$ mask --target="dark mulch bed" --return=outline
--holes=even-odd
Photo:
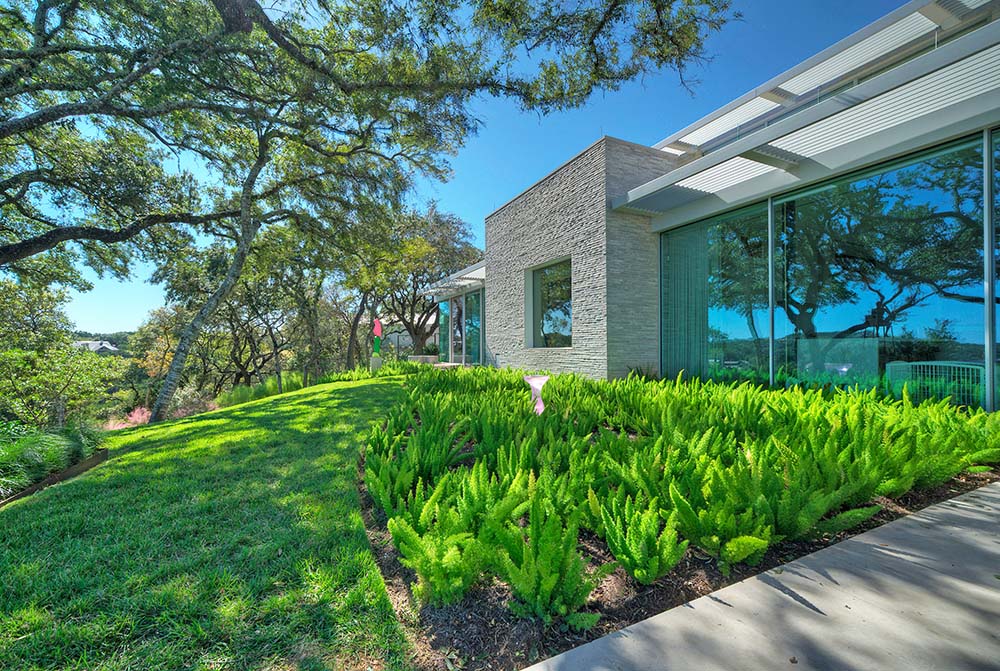
[[[759,566],[737,565],[728,577],[718,572],[713,559],[695,549],[689,550],[683,560],[666,576],[650,586],[639,585],[620,568],[603,580],[592,594],[587,610],[602,614],[599,623],[587,632],[576,632],[558,627],[544,628],[539,622],[514,617],[506,607],[511,593],[500,581],[475,587],[461,603],[446,607],[420,607],[408,588],[417,579],[414,573],[400,564],[383,516],[361,483],[362,508],[368,536],[388,590],[391,601],[414,646],[416,667],[431,670],[514,670],[595,639],[679,605],[808,554],[936,503],[1000,480],[1000,469],[975,474],[965,473],[936,488],[909,493],[897,499],[878,498],[874,502],[882,505],[884,510],[855,529],[816,541],[782,542],[770,548]],[[580,538],[581,552],[595,565],[614,560],[603,540],[584,530]]]

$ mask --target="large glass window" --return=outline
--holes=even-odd
[[[532,271],[533,347],[571,347],[572,318],[571,261],[567,260]]]
[[[452,351],[451,361],[455,363],[464,363],[463,355],[464,349],[464,330],[465,326],[464,315],[464,296],[459,296],[451,300],[451,353]]]
[[[994,311],[993,309],[995,347],[996,351],[993,364],[995,385],[993,410],[1000,411],[1000,130],[994,132],[992,136],[993,202],[994,248]]]
[[[756,205],[664,233],[661,237],[661,367],[664,375],[684,374],[720,380],[743,379],[807,385],[858,385],[899,395],[905,386],[913,399],[951,397],[957,404],[988,406],[987,380],[1000,374],[1000,360],[986,362],[984,279],[1000,292],[1000,268],[992,278],[984,278],[984,148],[983,135],[774,199],[770,237],[773,267],[768,266],[769,226],[767,204]],[[1000,172],[994,164],[994,227],[1000,239]],[[993,133],[993,161],[1000,164],[1000,133]],[[1000,267],[1000,243],[990,252]],[[1000,326],[993,314],[993,333]]]
[[[482,362],[482,291],[474,291],[438,303],[439,345],[440,349],[439,360],[444,362],[478,364]]]
[[[481,364],[482,331],[481,327],[482,321],[482,292],[476,291],[465,294],[465,364]]]
[[[857,384],[899,393],[904,384],[915,398],[952,396],[957,403],[984,404],[983,215],[983,158],[981,137],[865,174],[852,176],[775,201],[776,250],[775,259],[775,341],[779,382]]]
[[[438,303],[438,325],[439,353],[438,357],[440,361],[445,362],[450,361],[450,302],[446,300]]]
[[[768,228],[766,203],[664,233],[661,239],[662,280],[662,362],[665,376],[673,377],[682,371],[686,376],[720,380],[749,379],[766,383],[769,375],[768,340]]]

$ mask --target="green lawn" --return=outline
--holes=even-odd
[[[356,488],[358,450],[372,422],[403,396],[398,379],[328,384],[189,419],[121,432],[108,441],[115,458],[93,471],[0,510],[0,669],[375,669],[407,667],[407,643],[390,604],[364,532]]]

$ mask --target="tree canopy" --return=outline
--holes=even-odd
[[[396,208],[416,174],[446,177],[448,157],[479,127],[471,103],[480,94],[514,98],[524,109],[545,112],[582,105],[595,90],[612,90],[643,73],[669,68],[683,75],[688,64],[703,57],[705,40],[731,18],[730,0],[589,0],[579,3],[543,2],[400,0],[298,0],[265,7],[255,0],[5,0],[0,3],[0,271],[33,281],[85,285],[80,265],[126,277],[133,260],[148,259],[155,263],[210,246],[226,252],[228,264],[180,334],[152,415],[162,418],[199,333],[236,288],[260,230],[280,224],[335,234],[375,208]],[[375,306],[375,295],[363,295],[359,315]]]
[[[705,38],[730,19],[729,0],[593,0],[584,3],[442,2],[430,0],[340,2],[291,2],[266,10],[255,0],[114,0],[9,0],[0,6],[0,200],[5,224],[0,240],[0,263],[22,272],[39,271],[28,261],[45,251],[65,265],[74,259],[63,243],[76,241],[85,263],[122,273],[128,251],[115,243],[143,244],[154,227],[198,227],[239,216],[236,204],[217,197],[220,184],[238,189],[255,152],[247,147],[248,131],[268,137],[268,154],[286,144],[283,177],[254,195],[262,200],[280,193],[283,185],[301,188],[330,170],[309,171],[316,158],[378,157],[407,161],[423,170],[443,170],[437,158],[461,144],[477,124],[467,105],[478,93],[512,96],[525,108],[546,111],[580,105],[597,89],[613,89],[641,73],[668,66],[682,73],[689,62],[702,57]]]

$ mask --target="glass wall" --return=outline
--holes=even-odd
[[[439,360],[443,362],[478,364],[482,363],[482,323],[483,291],[477,290],[442,301],[438,305]]]
[[[993,204],[992,219],[994,234],[994,306],[993,313],[995,350],[994,373],[994,402],[993,409],[1000,411],[1000,129],[992,134],[992,173],[993,182],[992,186]]]
[[[464,349],[464,331],[465,327],[464,312],[464,296],[460,296],[451,299],[451,361],[454,363],[464,363],[463,355]]]
[[[533,347],[570,347],[572,342],[572,316],[571,261],[567,259],[549,266],[532,271],[533,311]]]
[[[465,294],[465,364],[482,364],[481,350],[482,346],[482,291],[476,291]]]
[[[688,375],[720,380],[745,379],[782,384],[861,385],[899,395],[905,385],[914,399],[950,396],[961,405],[986,405],[986,380],[995,367],[986,365],[984,283],[984,141],[982,135],[772,200],[773,268],[768,263],[768,208],[761,204],[666,232],[661,237],[661,367],[665,377],[683,371]],[[994,135],[993,153],[1000,162],[1000,132]],[[1000,198],[990,205],[1000,214]],[[1000,192],[1000,173],[992,175]],[[1000,275],[989,280],[1000,287]],[[1000,246],[990,252],[1000,258]]]
[[[661,350],[664,376],[674,377],[682,371],[688,376],[720,380],[747,379],[767,382],[769,374],[768,344],[769,332],[768,309],[768,225],[766,204],[761,204],[665,233],[661,238],[662,278],[662,329]]]
[[[439,361],[446,362],[450,361],[450,302],[446,300],[438,303],[438,323]]]
[[[983,158],[981,137],[869,173],[848,177],[775,202],[776,247],[775,260],[775,341],[779,382],[857,384],[868,387],[882,386],[898,394],[904,383],[915,398],[953,396],[961,403],[983,404],[984,321],[983,300]]]

